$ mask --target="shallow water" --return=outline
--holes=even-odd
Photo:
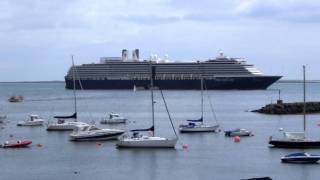
[[[235,128],[246,128],[253,131],[255,136],[241,139],[241,143],[234,143],[233,139],[224,137],[224,133],[184,134],[179,134],[180,141],[177,145],[175,150],[165,150],[117,149],[114,141],[105,141],[100,145],[95,142],[70,142],[68,138],[69,132],[47,132],[44,127],[17,127],[15,123],[26,118],[29,113],[38,114],[49,121],[53,121],[52,116],[57,115],[71,115],[73,111],[73,98],[72,91],[64,89],[64,83],[0,83],[0,112],[6,112],[9,122],[0,126],[4,127],[0,132],[0,142],[12,139],[27,138],[32,140],[33,144],[30,148],[18,149],[0,149],[0,158],[1,166],[0,171],[1,179],[137,179],[141,180],[158,179],[184,179],[188,180],[207,179],[240,179],[244,178],[268,176],[275,179],[319,179],[320,171],[320,165],[305,165],[283,164],[280,161],[281,156],[301,150],[294,149],[290,150],[270,148],[267,143],[270,135],[280,135],[278,129],[281,127],[289,131],[302,131],[302,115],[265,115],[249,112],[277,99],[278,95],[277,89],[281,89],[281,96],[285,102],[302,100],[302,84],[294,83],[276,83],[267,90],[241,91],[207,91],[205,98],[205,108],[204,119],[207,124],[214,124],[218,122],[224,130]],[[104,128],[110,127],[127,129],[140,128],[148,128],[151,124],[151,104],[149,91],[136,91],[126,90],[116,91],[90,90],[88,91],[77,91],[78,97],[78,115],[80,121],[89,122],[95,121],[97,126]],[[171,91],[163,91],[176,128],[187,119],[200,118],[200,91]],[[159,92],[155,91],[155,101],[156,135],[170,137],[174,136],[168,117]],[[114,111],[130,119],[128,125],[100,125],[99,121],[108,112]],[[320,122],[319,114],[307,115],[307,128],[310,136],[319,138]],[[320,101],[320,83],[310,83],[307,87],[307,100]],[[25,101],[21,103],[8,103],[7,98],[14,94],[25,96]],[[213,118],[208,99],[212,101],[218,121]],[[312,153],[320,153],[319,149],[306,150]],[[180,144],[187,144],[188,148],[184,150]],[[41,143],[43,147],[36,146]]]

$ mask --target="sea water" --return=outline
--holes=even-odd
[[[320,165],[308,165],[286,164],[281,163],[280,158],[289,153],[303,151],[298,149],[284,149],[270,148],[267,141],[271,135],[280,136],[279,128],[289,131],[302,131],[303,122],[302,115],[267,115],[249,112],[278,99],[278,89],[281,89],[281,98],[286,102],[292,102],[303,101],[302,83],[276,83],[267,90],[251,90],[247,91],[229,90],[212,90],[204,92],[204,123],[209,124],[220,124],[222,132],[218,133],[178,134],[179,140],[175,149],[116,149],[115,141],[93,142],[75,142],[69,141],[69,132],[47,132],[45,127],[16,127],[17,122],[28,118],[28,114],[37,114],[49,121],[55,121],[52,116],[59,115],[71,115],[74,111],[74,104],[73,91],[64,89],[64,83],[0,83],[0,114],[6,113],[8,122],[0,125],[0,142],[25,138],[33,140],[33,144],[30,148],[16,149],[0,149],[0,179],[30,179],[34,180],[43,179],[53,180],[60,179],[75,179],[79,180],[96,179],[122,179],[157,180],[182,179],[187,180],[226,179],[226,180],[268,176],[274,179],[306,180],[319,179],[320,175]],[[152,125],[150,91],[116,90],[77,90],[77,102],[78,120],[89,123],[94,123],[101,128],[119,128],[127,130],[138,128],[147,128]],[[198,119],[201,115],[201,92],[196,90],[168,90],[163,91],[171,117],[176,128],[188,119]],[[155,90],[155,132],[156,136],[171,137],[175,136],[170,124],[167,113],[159,92]],[[307,131],[309,136],[320,139],[320,114],[307,115]],[[253,131],[254,137],[242,137],[240,143],[235,143],[232,138],[225,137],[223,131],[235,128],[245,128]],[[100,125],[99,121],[110,112],[115,112],[129,119],[128,124],[116,125]],[[320,101],[320,83],[307,83],[307,100]],[[23,95],[26,101],[19,103],[10,103],[6,100],[12,95]],[[305,150],[311,153],[320,154],[320,149]],[[214,111],[211,110],[210,102],[212,103]]]

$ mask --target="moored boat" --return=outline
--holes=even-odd
[[[319,140],[312,139],[307,137],[306,132],[306,85],[305,70],[305,66],[303,66],[303,100],[304,104],[303,111],[303,131],[301,132],[284,132],[284,136],[281,138],[276,138],[272,136],[270,136],[269,140],[269,144],[275,146],[273,147],[286,148],[320,148],[320,140],[318,139]]]
[[[83,122],[73,121],[67,121],[64,119],[58,119],[57,122],[53,122],[48,124],[46,130],[49,131],[72,131],[78,126],[88,126],[88,124]]]
[[[275,146],[273,147],[286,148],[320,148],[320,140],[316,140],[310,139],[306,137],[304,132],[284,132],[283,137],[281,138],[276,138],[271,136],[269,140],[269,144]]]
[[[127,138],[129,137],[121,137],[117,143],[117,147],[137,148],[174,148],[177,142],[177,138],[168,138],[151,136],[139,135],[134,135],[134,136]]]
[[[77,121],[77,100],[75,84],[75,76],[76,78],[75,70],[76,72],[75,68],[73,68],[73,87],[74,105],[74,114],[67,116],[55,116],[53,117],[57,119],[57,122],[52,122],[48,123],[47,127],[47,131],[72,131],[78,126],[87,126],[88,124],[86,123]],[[74,63],[73,56],[72,57],[72,63],[73,67],[74,67]],[[73,121],[66,121],[69,119],[73,119]]]
[[[19,140],[17,141],[13,141],[11,142],[7,141],[1,145],[0,146],[3,148],[19,148],[28,147],[31,143],[32,145],[32,141],[30,140]]]
[[[218,124],[212,125],[210,125],[204,124],[203,119],[203,109],[204,105],[203,100],[204,79],[202,77],[201,79],[201,118],[196,120],[186,120],[190,123],[186,124],[181,124],[179,127],[179,131],[182,133],[188,133],[205,132],[218,132],[219,126]],[[211,107],[212,113],[214,114],[214,118],[216,117],[213,111],[213,108],[211,103],[209,100]]]
[[[77,126],[75,130],[70,134],[70,140],[75,141],[98,141],[107,140],[118,139],[118,137],[122,135],[125,131],[124,130],[114,129],[101,129],[95,126],[91,125],[89,126]]]
[[[238,136],[253,136],[253,133],[250,131],[245,129],[241,129],[239,128],[237,129],[229,130],[225,131],[225,136],[231,137]]]
[[[113,113],[111,113],[104,118],[99,122],[102,124],[115,124],[126,123],[127,119],[123,117],[122,117],[118,114],[111,112]]]
[[[151,98],[152,120],[152,125],[150,128],[146,129],[139,129],[131,130],[132,133],[133,131],[133,136],[129,137],[127,136],[123,136],[117,141],[116,146],[120,148],[175,148],[175,146],[178,140],[178,137],[174,128],[164,97],[162,91],[160,90],[163,101],[165,105],[166,110],[172,127],[175,134],[175,138],[170,138],[155,136],[155,128],[154,107],[154,102],[155,104],[153,89],[154,89],[153,82],[155,75],[155,68],[150,62],[150,86]],[[143,132],[144,131],[151,131],[152,134],[147,136],[148,135],[139,135],[139,132]]]
[[[284,163],[317,163],[320,159],[320,155],[311,154],[304,152],[297,152],[299,153],[295,153],[289,154],[283,157],[281,157],[281,161]]]
[[[188,124],[183,124],[179,126],[179,131],[182,133],[186,133],[190,132],[188,133],[197,132],[218,132],[219,126],[220,125],[209,125],[201,124],[197,124],[193,122],[189,122]]]
[[[29,119],[21,121],[20,120],[17,124],[17,126],[42,126],[44,122],[44,120],[40,117],[38,115],[32,114],[33,115],[29,115]]]

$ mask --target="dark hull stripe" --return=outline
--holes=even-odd
[[[116,137],[123,134],[123,132],[119,133],[117,133],[102,135],[95,136],[85,137],[79,137],[79,138],[77,137],[76,139],[74,136],[72,140],[76,141],[79,140],[92,140],[96,139],[111,138]]]
[[[319,158],[310,158],[306,159],[296,158],[293,158],[289,159],[283,159],[282,162],[291,163],[317,163],[319,160]]]
[[[320,141],[306,142],[293,142],[279,141],[271,140],[270,142],[269,140],[269,144],[273,145],[275,147],[292,148],[320,148]]]

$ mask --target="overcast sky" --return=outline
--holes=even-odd
[[[266,74],[277,75],[283,75],[285,79],[301,79],[303,63],[308,65],[307,79],[320,79],[319,65],[320,61],[320,0],[196,0],[83,0],[0,0],[0,81],[62,80],[71,64],[70,55],[74,54],[76,64],[98,62],[100,56],[119,56],[123,48],[130,49],[139,48],[142,56],[147,59],[151,53],[161,56],[168,54],[171,60],[192,60],[199,59],[203,60],[217,56],[220,49],[229,57],[243,57],[247,59],[248,63],[253,64],[260,70]]]

